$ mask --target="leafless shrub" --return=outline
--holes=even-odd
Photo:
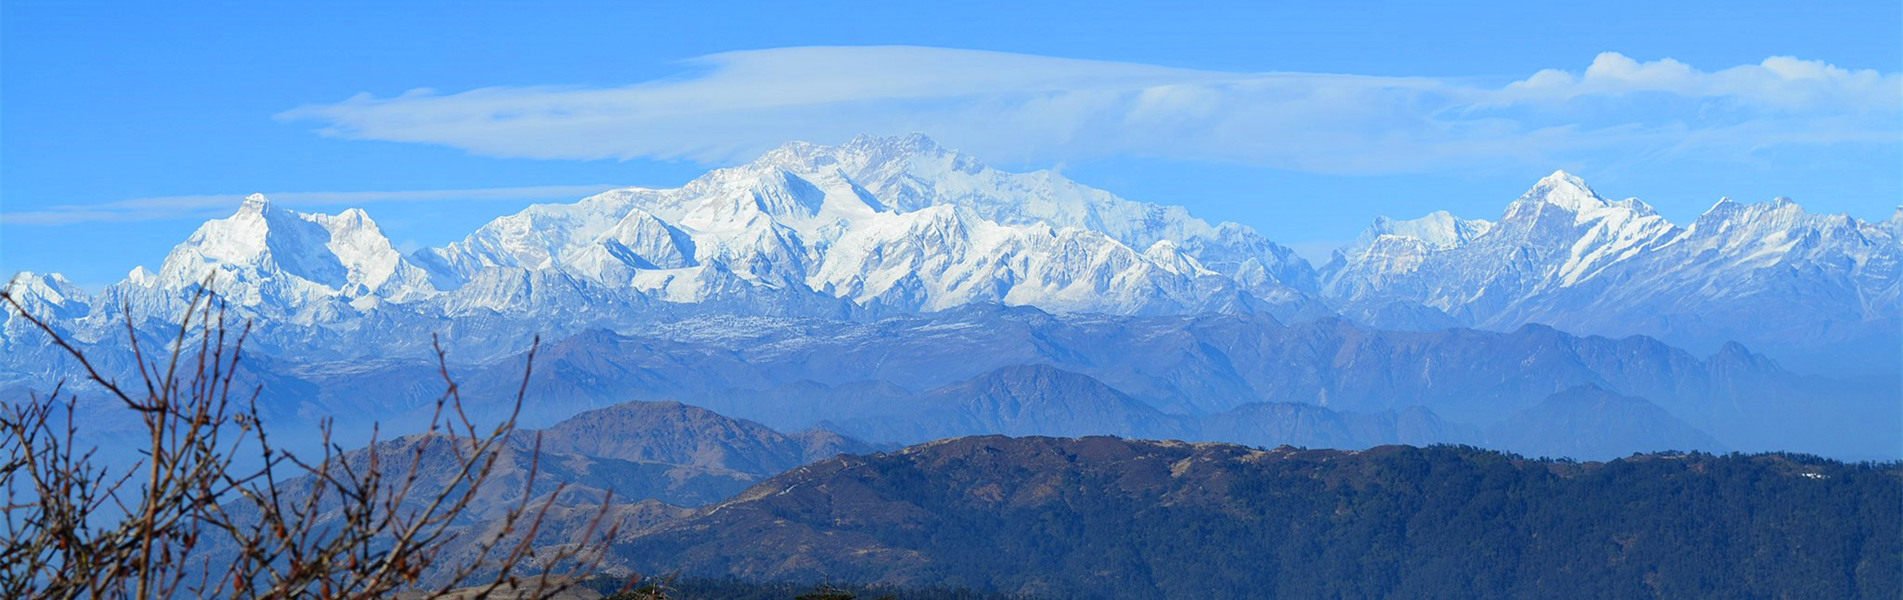
[[[145,435],[138,461],[117,469],[80,444],[71,393],[64,388],[0,410],[0,485],[7,493],[0,551],[0,598],[413,598],[552,597],[599,563],[603,542],[535,548],[531,545],[552,504],[531,502],[527,488],[489,527],[455,527],[495,471],[497,459],[514,430],[535,356],[532,348],[510,417],[492,429],[471,423],[440,344],[435,347],[444,388],[425,437],[403,461],[387,461],[374,451],[346,455],[323,423],[321,456],[307,460],[272,444],[260,417],[257,389],[233,389],[249,324],[233,330],[221,304],[202,289],[193,298],[169,349],[149,357],[128,318],[127,337],[138,371],[135,383],[123,386],[6,290],[0,298],[79,364],[86,380],[140,417]],[[453,458],[446,481],[437,472],[425,483],[423,452],[447,450]],[[606,541],[614,531],[598,530],[607,501],[578,539]],[[470,536],[453,556],[442,551],[457,536]]]

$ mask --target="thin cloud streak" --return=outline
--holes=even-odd
[[[1234,73],[992,52],[914,47],[807,47],[724,53],[693,59],[679,76],[614,88],[500,87],[445,94],[423,88],[385,99],[363,93],[339,103],[299,107],[278,115],[282,120],[318,123],[321,135],[448,146],[487,156],[547,159],[686,159],[713,164],[739,162],[788,140],[839,141],[855,135],[921,132],[982,157],[1041,162],[1119,155],[1247,163],[1319,173],[1372,174],[1556,163],[1615,153],[1695,153],[1741,157],[1763,148],[1796,144],[1896,143],[1903,138],[1903,76],[1784,57],[1707,73],[1672,59],[1643,62],[1604,52],[1580,73],[1546,69],[1519,81],[1490,84],[1459,79],[1296,73]]]
[[[246,194],[208,194],[140,198],[96,204],[51,206],[41,210],[0,213],[0,222],[9,225],[46,226],[104,222],[125,222],[214,217],[235,209],[243,200]],[[301,207],[354,207],[373,204],[454,201],[541,200],[573,200],[621,186],[598,184],[586,185],[530,186],[474,189],[334,192],[286,192],[265,194],[272,202]]]

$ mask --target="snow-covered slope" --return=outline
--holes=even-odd
[[[1369,313],[1369,306],[1416,304],[1439,310],[1458,323],[1502,330],[1536,322],[1575,332],[1611,335],[1647,334],[1699,349],[1711,349],[1735,339],[1759,348],[1820,347],[1897,331],[1899,262],[1903,255],[1895,222],[1866,223],[1844,215],[1813,215],[1787,199],[1751,205],[1722,200],[1689,226],[1672,224],[1636,198],[1615,202],[1599,196],[1576,177],[1557,171],[1510,204],[1498,222],[1464,221],[1441,212],[1417,221],[1382,220],[1322,269],[1323,293],[1340,305]]]
[[[192,297],[208,283],[238,319],[254,319],[263,333],[257,339],[267,347],[316,350],[316,340],[336,341],[317,330],[341,326],[357,328],[383,304],[421,303],[440,296],[425,271],[404,258],[363,211],[354,208],[335,215],[307,214],[275,206],[262,195],[251,195],[231,217],[207,221],[165,257],[157,273],[142,266],[133,268],[126,278],[90,296],[57,275],[17,274],[10,288],[30,311],[49,318],[55,330],[79,342],[122,339],[125,333],[122,312],[127,309],[140,331],[154,340],[169,340]],[[32,328],[9,313],[2,342],[6,347],[44,345],[44,339]],[[28,373],[39,369],[39,353],[12,355],[5,365]],[[124,350],[110,343],[104,352]]]
[[[572,204],[544,204],[496,220],[462,241],[415,255],[442,288],[462,288],[493,270],[558,271],[614,289],[629,289],[673,304],[717,302],[737,287],[840,299],[859,307],[930,312],[979,301],[1031,306],[1053,311],[1125,314],[1191,312],[1256,303],[1296,311],[1312,304],[1313,269],[1289,251],[1236,224],[1212,226],[1181,209],[1127,201],[1047,172],[1007,174],[916,135],[902,138],[858,138],[839,146],[790,143],[746,165],[714,171],[677,189],[618,189]],[[512,311],[511,299],[492,295],[485,309]]]
[[[169,298],[209,282],[223,298],[262,316],[312,323],[333,320],[343,313],[369,309],[384,301],[403,303],[436,295],[425,272],[404,258],[361,209],[349,209],[337,215],[306,214],[275,206],[262,195],[251,195],[231,217],[209,221],[171,251],[155,275],[140,267],[116,287],[151,291]]]
[[[1609,201],[1564,171],[1545,177],[1494,221],[1462,219],[1441,211],[1413,221],[1381,219],[1320,271],[1245,226],[1202,222],[1182,208],[1129,201],[1048,172],[1009,173],[915,135],[892,138],[861,137],[837,146],[789,143],[748,164],[712,171],[676,189],[625,188],[564,204],[542,204],[496,219],[458,242],[402,256],[361,210],[319,216],[282,209],[255,195],[230,217],[208,222],[167,256],[156,273],[142,268],[93,297],[52,275],[19,275],[20,296],[83,341],[117,334],[111,317],[127,304],[141,322],[175,319],[196,287],[208,278],[241,316],[257,318],[263,348],[340,357],[425,349],[431,332],[446,332],[458,348],[480,355],[517,349],[534,333],[560,336],[592,328],[632,331],[669,318],[694,314],[767,315],[844,319],[944,310],[977,302],[1034,307],[1051,312],[1123,315],[1268,312],[1282,318],[1339,315],[1381,328],[1436,329],[1459,325],[1505,330],[1536,322],[1579,333],[1652,335],[1705,352],[1734,339],[1784,357],[1783,348],[1897,349],[1903,214],[1879,223],[1808,213],[1789,201],[1745,205],[1723,200],[1691,225],[1674,225],[1637,200]],[[21,339],[18,323],[7,324],[8,344]]]
[[[138,319],[176,317],[193,291],[207,280],[238,312],[263,324],[262,344],[318,352],[376,352],[395,346],[413,348],[435,330],[459,331],[464,345],[517,346],[528,333],[564,334],[592,327],[628,329],[670,314],[719,312],[840,317],[942,310],[972,303],[1002,303],[1059,312],[1173,314],[1226,310],[1267,311],[1281,316],[1325,314],[1311,265],[1240,224],[1210,225],[1181,209],[1128,201],[1048,172],[1007,173],[916,135],[893,138],[861,137],[839,146],[790,143],[748,164],[712,171],[676,189],[617,189],[572,203],[536,205],[490,222],[459,242],[403,256],[360,209],[330,215],[295,213],[254,195],[232,216],[208,222],[167,256],[156,274],[141,268],[94,299],[36,277],[35,297],[66,298],[55,313],[79,330],[102,330],[121,304],[131,304]]]

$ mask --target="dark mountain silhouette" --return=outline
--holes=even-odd
[[[1381,447],[1359,452],[1093,438],[1067,439],[987,436],[932,442],[893,453],[832,458],[770,479],[719,505],[631,537],[614,548],[618,558],[639,571],[765,579],[954,585],[1063,598],[1304,598],[1451,597],[1465,598],[1898,597],[1903,563],[1903,470],[1896,465],[1846,464],[1797,455],[1653,454],[1600,463],[1535,460],[1467,447]]]

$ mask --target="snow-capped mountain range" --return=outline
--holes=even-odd
[[[94,298],[54,275],[20,274],[14,278],[23,298],[83,339],[108,328],[122,304],[130,303],[136,319],[165,319],[181,311],[191,292],[207,280],[240,311],[266,325],[262,341],[288,348],[350,348],[366,352],[410,344],[449,323],[474,323],[487,333],[514,328],[524,335],[496,337],[513,350],[532,331],[558,335],[592,327],[620,329],[659,314],[715,312],[837,317],[933,311],[974,303],[1025,305],[1056,312],[1145,314],[1267,310],[1285,316],[1328,312],[1313,296],[1314,270],[1289,250],[1236,223],[1209,225],[1181,208],[1128,201],[1048,172],[1006,173],[917,136],[859,139],[837,146],[790,143],[749,164],[713,171],[677,189],[617,189],[570,204],[541,204],[495,220],[459,242],[402,256],[363,211],[352,209],[335,216],[298,213],[252,195],[232,217],[210,221],[172,251],[155,274],[141,267]],[[355,343],[312,344],[308,336]]]
[[[714,171],[677,189],[619,189],[566,205],[540,205],[490,223],[462,241],[416,254],[411,259],[434,275],[435,289],[459,292],[451,312],[479,308],[505,311],[525,308],[516,275],[558,272],[598,285],[672,303],[718,302],[732,295],[780,291],[839,299],[861,308],[933,311],[976,302],[999,302],[1063,312],[1149,313],[1218,310],[1240,302],[1241,294],[1290,303],[1312,288],[1313,272],[1298,256],[1237,224],[1210,225],[1179,208],[1131,202],[1048,173],[1003,173],[919,136],[892,139],[860,138],[836,147],[790,143],[747,165]]]
[[[1816,349],[1839,345],[1864,346],[1879,338],[1893,353],[1899,336],[1899,288],[1903,250],[1898,234],[1903,208],[1890,221],[1870,223],[1844,215],[1812,215],[1786,198],[1753,205],[1722,199],[1689,226],[1671,223],[1637,198],[1615,201],[1599,196],[1577,177],[1558,171],[1509,205],[1498,221],[1464,220],[1442,212],[1412,221],[1381,220],[1321,269],[1321,293],[1352,316],[1379,327],[1419,327],[1407,321],[1424,314],[1467,326],[1501,330],[1535,322],[1579,333],[1614,335],[1646,334],[1705,351],[1732,340],[1771,350]],[[1423,306],[1434,310],[1394,310],[1395,304]]]
[[[1469,220],[1440,212],[1411,222],[1382,219],[1320,269],[1241,224],[1210,224],[1177,207],[1129,201],[1046,171],[1009,174],[917,135],[892,138],[861,137],[837,146],[789,143],[746,165],[716,170],[675,189],[625,188],[564,204],[541,204],[495,220],[459,242],[403,255],[358,208],[334,216],[294,212],[252,195],[232,217],[210,221],[172,251],[155,272],[141,268],[94,296],[53,275],[19,273],[12,286],[22,301],[83,341],[109,336],[121,305],[131,306],[136,323],[174,319],[194,289],[209,278],[218,293],[264,326],[260,340],[277,351],[372,355],[425,344],[431,331],[448,331],[466,346],[514,349],[531,333],[558,335],[594,328],[625,330],[667,315],[718,313],[846,318],[938,311],[978,302],[1029,306],[1052,312],[1126,315],[1265,312],[1286,320],[1340,315],[1378,327],[1419,329],[1458,325],[1503,329],[1536,322],[1591,335],[1652,334],[1683,345],[1712,348],[1733,339],[1758,347],[1897,336],[1903,210],[1886,223],[1812,214],[1786,200],[1746,205],[1723,200],[1690,226],[1671,224],[1639,200],[1609,201],[1563,171],[1541,180],[1495,221]],[[7,323],[5,345],[30,344],[16,318]]]

